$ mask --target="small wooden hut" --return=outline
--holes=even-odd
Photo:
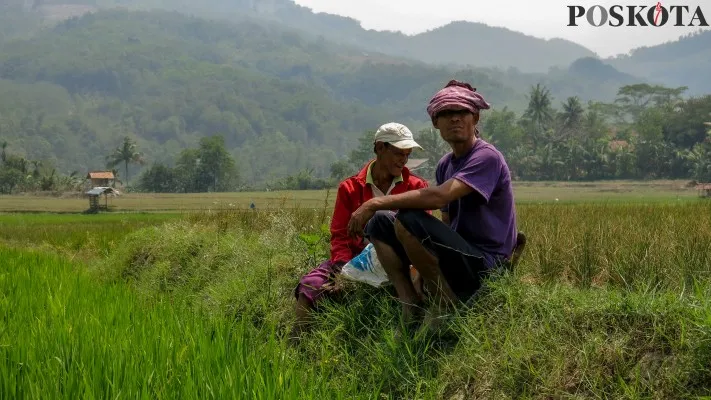
[[[92,171],[87,174],[86,179],[90,179],[90,187],[94,188],[97,187],[106,187],[113,186],[112,184],[115,179],[115,177],[112,171]]]
[[[108,187],[95,187],[85,193],[89,199],[89,212],[97,212],[101,210],[108,211],[108,196],[118,196],[119,193],[114,188]],[[104,198],[103,205],[100,198],[103,195]]]

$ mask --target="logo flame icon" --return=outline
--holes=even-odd
[[[656,13],[654,21],[654,25],[657,26],[658,26],[658,19],[660,15],[662,10],[662,6],[661,2],[658,2],[655,9],[656,11]]]

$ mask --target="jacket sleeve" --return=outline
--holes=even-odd
[[[331,261],[335,263],[338,262],[346,263],[352,259],[353,255],[349,245],[351,239],[348,235],[347,228],[350,218],[353,212],[353,204],[351,196],[348,192],[346,185],[342,184],[339,187],[330,228],[331,236],[330,245],[331,243]]]

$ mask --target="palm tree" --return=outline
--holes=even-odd
[[[128,164],[131,163],[144,164],[143,154],[136,150],[136,143],[129,136],[124,137],[122,145],[116,148],[107,158],[107,167],[112,168],[121,163],[124,163],[125,171],[126,183],[128,183]]]
[[[564,130],[574,129],[579,126],[583,118],[584,110],[578,97],[576,96],[574,97],[569,97],[566,102],[562,104],[563,110],[560,116],[562,124]]]
[[[553,120],[553,111],[551,106],[552,102],[550,91],[539,83],[534,88],[533,86],[530,93],[528,96],[529,102],[523,117],[532,122],[537,129],[539,133],[545,131],[548,125]]]

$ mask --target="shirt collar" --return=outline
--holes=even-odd
[[[372,168],[375,162],[376,161],[372,161],[369,165],[367,169],[366,179],[366,183],[369,184],[375,185],[372,175]],[[403,179],[402,174],[399,176],[394,178],[392,184],[393,186],[397,183],[403,182]]]

